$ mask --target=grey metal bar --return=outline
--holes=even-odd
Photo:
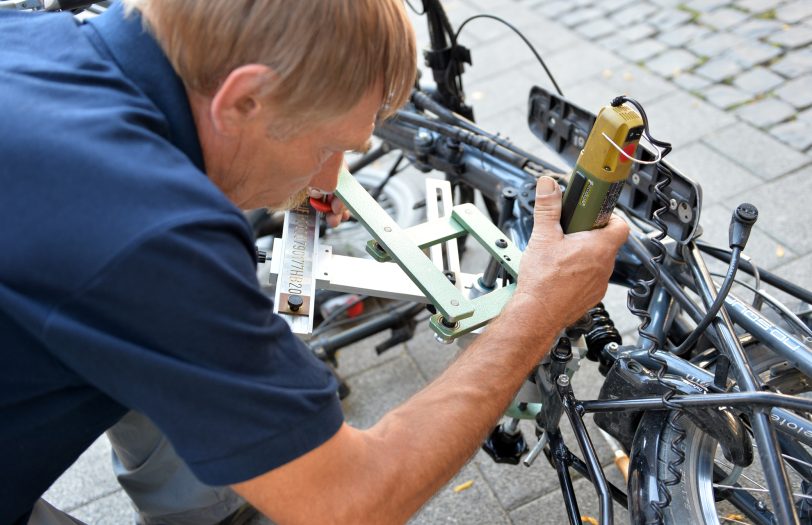
[[[759,447],[761,464],[768,485],[776,519],[780,525],[790,525],[799,523],[796,509],[790,497],[790,484],[787,473],[780,455],[780,449],[774,429],[770,423],[767,410],[760,408],[753,411],[751,419],[752,429]],[[759,384],[736,335],[726,309],[722,307],[713,323],[717,335],[724,345],[719,349],[726,353],[734,365],[740,387],[746,391],[758,391]],[[697,247],[693,243],[686,252],[698,291],[706,307],[710,309],[715,297],[716,289],[711,276]]]

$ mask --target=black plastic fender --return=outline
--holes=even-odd
[[[631,525],[645,525],[658,522],[654,504],[660,501],[657,479],[658,467],[658,451],[660,434],[667,420],[668,411],[649,411],[642,416],[633,440],[630,455],[629,476],[627,488],[628,494],[628,508]]]

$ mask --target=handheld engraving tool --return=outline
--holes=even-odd
[[[634,153],[645,128],[643,118],[633,109],[625,105],[604,106],[600,111],[585,144],[579,156],[563,198],[561,223],[564,233],[570,233],[604,227],[609,219],[632,166]]]

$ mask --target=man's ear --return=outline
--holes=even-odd
[[[228,135],[238,133],[241,127],[249,120],[256,118],[262,111],[266,103],[263,96],[274,75],[273,71],[266,66],[258,64],[250,64],[239,67],[229,74],[213,96],[211,104],[211,116],[215,129],[220,133]]]

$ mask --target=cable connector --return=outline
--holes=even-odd
[[[729,231],[729,245],[731,249],[737,247],[743,250],[748,241],[751,230],[758,217],[758,211],[756,207],[749,203],[742,203],[737,207],[732,216]]]

